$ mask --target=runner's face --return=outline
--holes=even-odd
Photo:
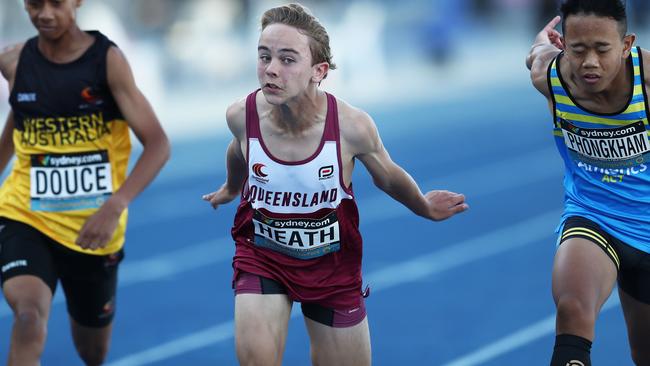
[[[312,64],[312,58],[310,48],[310,40],[308,36],[301,33],[296,28],[282,24],[271,24],[263,30],[258,43],[258,54],[257,73],[259,82],[266,100],[271,104],[279,105],[303,93],[311,83],[314,76],[315,68]]]
[[[597,93],[606,90],[612,82],[624,68],[625,62],[629,55],[634,39],[633,35],[622,37],[619,31],[618,22],[611,18],[592,15],[572,15],[565,19],[564,30],[565,28],[564,41],[566,52],[566,57],[569,63],[576,82],[579,87],[589,92]]]
[[[81,0],[24,0],[25,7],[32,22],[42,37],[53,40],[58,39],[76,23],[76,10],[81,4]]]

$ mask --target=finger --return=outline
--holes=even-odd
[[[457,205],[464,202],[465,200],[465,196],[462,194],[453,194],[455,195],[451,197],[451,201],[453,204],[453,206]]]
[[[450,207],[449,211],[449,215],[448,217],[461,213],[469,209],[469,206],[465,203],[463,203],[452,207]]]
[[[100,249],[105,247],[109,241],[110,238],[107,236],[105,236],[100,239],[97,240],[92,247],[92,250],[95,250]]]
[[[86,249],[92,249],[93,244],[96,240],[97,235],[89,231],[87,231],[81,235],[80,235],[77,241],[77,243],[81,248]]]
[[[217,207],[222,203],[217,199],[215,198],[211,200],[210,203],[213,209],[217,209]]]
[[[209,201],[213,198],[216,193],[217,192],[210,192],[212,193],[204,194],[202,197],[203,200],[208,201]]]
[[[561,17],[559,16],[555,16],[545,27],[545,29],[553,29],[560,23],[561,19]]]

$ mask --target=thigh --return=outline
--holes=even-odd
[[[576,297],[588,303],[597,312],[610,295],[617,278],[620,265],[620,257],[617,251],[615,240],[600,228],[596,223],[581,217],[569,217],[565,223],[560,238],[560,244],[556,252],[553,268],[552,277],[553,281],[552,288],[554,298],[557,304],[559,298],[563,296]]]
[[[577,299],[581,303],[588,307],[588,310],[597,313],[611,293],[617,278],[617,255],[610,243],[605,240],[602,235],[594,235],[590,231],[588,235],[580,235],[574,231],[570,231],[565,228],[562,241],[556,253],[552,273],[552,292],[556,304],[563,298]]]
[[[281,365],[292,306],[292,302],[286,293],[285,289],[277,282],[267,278],[247,273],[240,273],[235,282],[235,339],[237,356],[241,365],[255,364],[276,365]]]
[[[55,261],[59,270],[61,284],[65,293],[69,316],[74,320],[73,325],[77,324],[83,327],[101,329],[111,324],[115,311],[117,283],[117,276],[119,264],[123,258],[123,251],[108,255],[96,256],[73,251],[60,245],[55,255]]]
[[[371,363],[371,350],[369,329],[367,315],[363,320],[355,325],[347,327],[335,327],[329,326],[305,317],[305,321],[308,332],[310,336],[311,346],[311,356],[313,364],[319,366],[328,366],[332,365],[343,366],[369,366]]]
[[[50,290],[50,297],[55,293],[58,276],[49,239],[37,230],[26,224],[0,217],[0,278],[3,288],[9,280],[16,277],[27,276],[33,277],[29,282],[39,279]]]

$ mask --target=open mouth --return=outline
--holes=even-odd
[[[600,76],[596,74],[585,74],[584,73],[583,78],[586,82],[590,84],[594,84],[598,82],[600,80]]]
[[[266,85],[265,83],[265,87],[272,90],[278,90],[282,89],[280,87],[276,85],[271,83],[267,83]]]

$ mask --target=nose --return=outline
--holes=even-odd
[[[588,68],[598,68],[599,66],[599,59],[596,53],[597,52],[592,51],[588,52],[583,62],[583,67]]]
[[[54,12],[52,6],[46,0],[41,8],[38,14],[38,17],[39,21],[46,22],[51,22],[54,18]]]
[[[276,77],[278,74],[279,63],[277,59],[273,58],[267,65],[265,71],[266,75],[272,77]]]

